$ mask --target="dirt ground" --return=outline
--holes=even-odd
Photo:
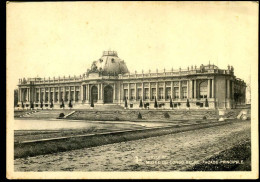
[[[168,135],[132,141],[111,144],[95,147],[76,150],[47,155],[41,155],[34,157],[16,159],[14,163],[16,171],[165,171],[184,170],[196,164],[200,161],[210,157],[234,146],[239,142],[247,141],[250,140],[250,121],[238,121],[226,125],[218,126]]]

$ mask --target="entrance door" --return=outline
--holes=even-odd
[[[98,90],[96,86],[93,86],[91,89],[91,100],[92,98],[94,103],[95,102],[96,103],[98,99]]]
[[[105,87],[104,90],[104,103],[113,103],[113,88],[109,85]]]

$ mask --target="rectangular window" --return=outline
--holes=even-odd
[[[140,88],[138,88],[138,99],[141,99],[142,97],[142,89]]]
[[[40,101],[39,100],[39,93],[36,93],[36,102]]]
[[[149,89],[147,88],[145,88],[144,92],[145,90],[145,99],[149,99]]]
[[[163,89],[164,88],[159,88],[159,99],[163,99],[164,98]]]
[[[76,91],[76,96],[75,101],[78,101],[79,99],[79,91]]]
[[[178,87],[174,87],[174,98],[179,98],[179,88]]]
[[[131,89],[130,96],[132,97],[130,98],[131,100],[135,99],[135,89]]]
[[[50,99],[50,101],[53,101],[53,92],[51,92]]]
[[[66,93],[65,96],[65,101],[68,101],[69,93],[70,92],[64,92]]]
[[[48,94],[50,93],[46,92],[45,95],[45,102],[48,102]]]
[[[183,87],[182,90],[183,98],[187,98],[187,87]]]
[[[55,92],[55,102],[59,101],[58,100],[58,92]]]
[[[152,88],[152,99],[155,99],[156,95],[156,88]]]
[[[128,101],[128,89],[124,89],[124,99],[127,99]]]
[[[166,90],[166,99],[170,99],[171,95],[171,88],[167,87]]]

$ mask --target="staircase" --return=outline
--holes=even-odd
[[[90,104],[86,104],[84,105],[78,105],[74,107],[73,108],[73,109],[86,110],[113,110],[113,111],[118,110],[122,110],[125,108],[117,104],[94,104],[94,108],[92,108],[91,109]]]

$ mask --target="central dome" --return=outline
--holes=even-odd
[[[93,62],[92,66],[92,70],[93,68],[101,72],[102,72],[103,75],[115,75],[128,73],[128,69],[124,61],[125,60],[120,59],[118,56],[116,51],[104,51],[102,57],[99,59]]]

